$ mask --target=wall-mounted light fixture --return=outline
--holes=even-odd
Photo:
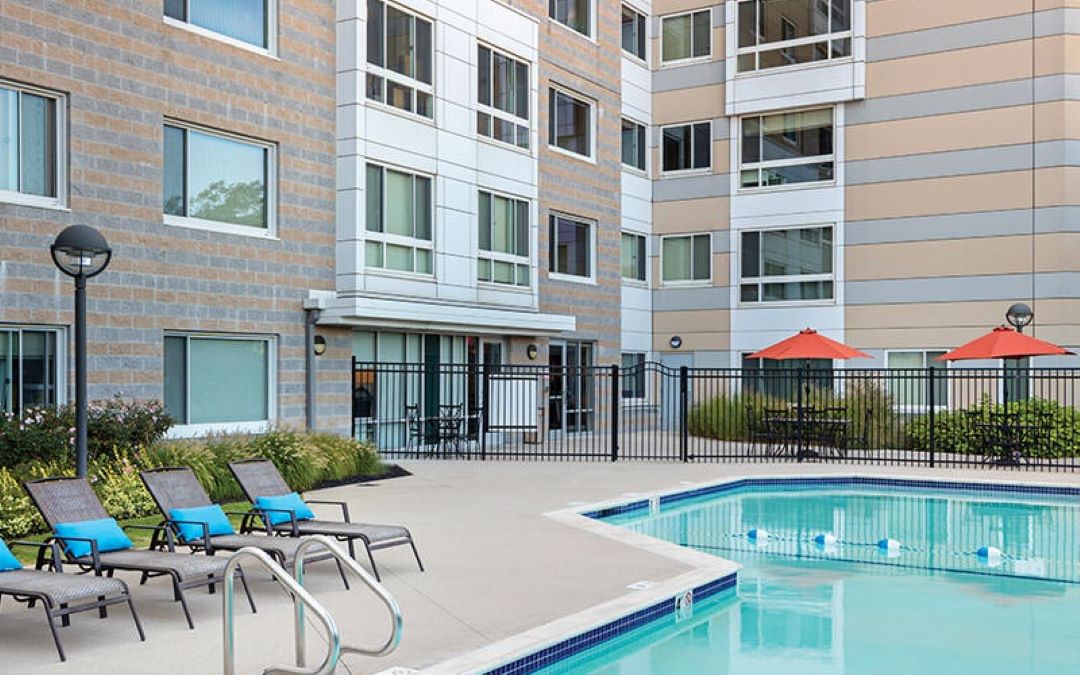
[[[529,360],[535,360],[538,355],[538,348],[536,344],[529,344],[526,348],[526,355]]]
[[[672,349],[677,349],[681,348],[683,341],[681,337],[677,335],[670,337],[669,344]]]
[[[315,335],[313,339],[313,351],[316,356],[320,356],[324,354],[327,348],[327,344],[325,338],[321,335]]]

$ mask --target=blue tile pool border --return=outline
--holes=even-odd
[[[675,609],[674,597],[670,596],[639,610],[586,631],[492,669],[484,671],[485,675],[519,675],[531,673],[565,660],[581,652],[599,645],[673,613]],[[732,573],[693,588],[695,604],[730,589],[734,589],[736,585],[736,574]]]
[[[935,490],[949,490],[1014,495],[1080,497],[1080,487],[1030,484],[978,482],[951,480],[904,478],[888,478],[857,476],[838,477],[822,476],[818,477],[790,477],[744,478],[659,496],[659,503],[661,507],[704,496],[720,494],[746,488],[823,487],[898,487]],[[584,512],[580,515],[601,520],[614,516],[649,509],[651,500],[644,499]]]

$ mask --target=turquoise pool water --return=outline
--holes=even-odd
[[[737,592],[696,604],[692,617],[677,621],[671,615],[540,672],[624,675],[703,673],[747,675],[967,675],[1077,675],[1080,671],[1080,508],[1074,499],[917,490],[812,487],[790,488],[749,488],[603,518],[607,522],[740,562]],[[1000,556],[980,557],[975,553],[983,546],[1001,550]],[[823,546],[813,540],[820,534],[834,535],[836,543]],[[882,538],[899,542],[890,552],[877,545]],[[746,534],[755,529],[767,531],[754,540]]]

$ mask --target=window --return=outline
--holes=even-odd
[[[646,171],[646,131],[645,126],[623,117],[622,122],[622,164],[642,171]]]
[[[828,226],[796,229],[750,231],[741,233],[740,301],[744,303],[827,300],[833,298],[833,227]]]
[[[739,0],[737,20],[738,45],[737,50],[737,71],[744,72],[849,57],[851,53],[851,0]]]
[[[529,287],[531,274],[529,256],[530,222],[528,202],[481,191],[479,195],[479,234],[478,281]]]
[[[61,168],[64,164],[62,152],[64,135],[61,124],[63,107],[59,97],[36,90],[14,86],[0,81],[0,199],[46,206],[60,205],[62,201]]]
[[[745,394],[760,393],[774,399],[790,401],[797,401],[799,394],[799,381],[803,381],[804,395],[807,387],[815,387],[825,390],[833,390],[833,361],[828,359],[795,359],[777,360],[748,358],[749,354],[744,354],[742,358],[742,389]]]
[[[549,14],[550,18],[588,37],[592,35],[592,0],[549,0]]]
[[[592,223],[560,215],[551,215],[549,239],[550,245],[549,257],[551,273],[579,277],[592,277]]]
[[[662,171],[669,172],[702,169],[708,169],[711,165],[711,122],[700,122],[667,127],[662,128]]]
[[[380,0],[368,0],[367,37],[367,54],[368,70],[366,84],[368,98],[431,119],[434,115],[434,103],[432,82],[433,64],[433,23]]]
[[[166,223],[196,226],[242,234],[273,234],[273,146],[192,128],[167,124],[164,128],[164,211]]]
[[[0,412],[17,414],[27,408],[53,406],[64,400],[63,390],[65,367],[60,354],[66,343],[59,329],[0,328]]]
[[[662,281],[667,282],[681,282],[706,281],[711,278],[711,238],[709,233],[685,236],[671,236],[662,238]]]
[[[740,188],[751,188],[832,181],[834,177],[833,134],[833,112],[831,108],[741,118],[741,119]]]
[[[477,133],[520,148],[528,148],[530,143],[529,114],[529,65],[480,44],[478,48],[478,92]]]
[[[919,410],[929,405],[930,384],[926,369],[945,370],[948,363],[936,360],[945,350],[930,350],[928,351],[891,351],[886,353],[886,367],[891,370],[900,370],[896,373],[889,373],[888,390],[893,399],[893,403],[898,409]],[[935,379],[933,393],[934,407],[945,407],[948,401],[948,381],[943,374]]]
[[[661,48],[662,62],[666,63],[676,61],[709,57],[711,52],[711,10],[704,10],[662,18],[662,44]]]
[[[177,420],[178,425],[210,425],[207,430],[219,429],[256,431],[265,428],[274,415],[273,396],[273,342],[268,338],[250,337],[184,335],[167,335],[164,339],[164,402],[166,411]]]
[[[590,104],[559,90],[551,89],[549,99],[549,144],[560,149],[587,157],[592,157],[592,112]]]
[[[644,61],[647,60],[646,46],[647,42],[646,31],[646,16],[630,7],[622,5],[621,44],[624,51]]]
[[[620,375],[622,399],[634,399],[641,400],[645,399],[646,392],[645,381],[645,367],[646,355],[642,353],[623,352],[621,356],[621,370]]]
[[[164,0],[164,16],[177,21],[186,23],[241,42],[265,49],[270,49],[272,22],[272,4],[274,0],[230,0],[226,3],[219,0]]]
[[[646,281],[646,237],[639,234],[623,232],[621,236],[621,275],[624,280]]]
[[[432,205],[431,178],[368,163],[366,170],[366,224],[365,263],[368,267],[423,274],[433,274],[432,217]]]

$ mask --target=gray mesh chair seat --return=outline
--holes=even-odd
[[[296,522],[297,529],[300,535],[324,535],[342,538],[358,538],[363,539],[373,544],[389,542],[395,540],[409,540],[411,536],[408,530],[402,526],[316,520],[305,520]],[[274,526],[275,531],[283,533],[291,532],[292,526],[289,522]]]
[[[172,523],[170,513],[175,509],[184,509],[210,506],[214,504],[190,467],[164,467],[140,472],[140,476],[163,516],[167,525]],[[182,542],[195,551],[205,551],[211,555],[218,551],[236,551],[245,547],[253,547],[263,550],[284,567],[291,568],[295,560],[296,552],[303,541],[296,539],[244,533],[211,536],[208,543],[201,540]],[[305,556],[305,563],[333,559],[329,554],[315,552]],[[346,588],[350,588],[343,568],[339,563],[338,568]],[[174,527],[173,531],[179,538],[180,528]]]
[[[189,627],[195,628],[183,591],[206,586],[212,594],[217,584],[224,582],[224,574],[227,561],[206,555],[198,556],[173,552],[170,538],[167,552],[153,548],[141,550],[133,549],[103,552],[75,558],[68,555],[67,561],[99,576],[106,574],[110,577],[115,569],[142,572],[141,584],[151,577],[166,576],[171,579],[175,600],[180,603]],[[55,477],[28,481],[23,485],[48,526],[55,532],[57,524],[110,518],[86,478]],[[255,607],[242,571],[237,571],[253,612]],[[127,528],[150,529],[157,534],[167,529],[161,526],[131,525]],[[38,567],[42,567],[46,559],[39,554]],[[54,560],[60,556],[59,552],[53,552]]]
[[[267,527],[268,529],[281,535],[299,536],[320,534],[334,537],[348,544],[350,555],[355,559],[356,555],[354,542],[358,540],[364,545],[375,579],[381,579],[372,551],[404,545],[410,546],[420,570],[425,570],[414,541],[408,529],[402,526],[351,522],[347,504],[339,501],[306,500],[308,504],[326,504],[339,506],[342,513],[342,521],[318,519],[297,521],[293,519]],[[258,458],[228,463],[230,469],[250,502],[254,504],[259,497],[269,497],[289,495],[292,491],[271,460]]]
[[[100,597],[123,596],[127,595],[127,587],[120,580],[103,577],[68,575],[37,570],[24,569],[0,572],[0,593],[12,595],[35,595],[44,596],[55,606],[85,602],[95,602]]]
[[[59,546],[55,543],[25,542],[13,542],[12,546],[21,546],[37,548],[39,565],[48,559],[52,572],[39,569],[19,569],[0,572],[0,596],[9,596],[31,608],[40,602],[45,612],[52,637],[61,661],[67,661],[56,623],[57,618],[65,626],[70,625],[70,615],[97,609],[101,618],[107,618],[108,607],[118,604],[125,604],[129,607],[140,639],[145,641],[145,635],[127,585],[122,580],[97,576],[78,576],[62,574]]]
[[[222,577],[227,563],[227,559],[201,555],[193,555],[164,551],[128,549],[124,550],[100,553],[99,558],[102,564],[112,568],[165,574],[176,573],[182,582],[211,577]],[[92,565],[94,560],[89,556],[73,560],[77,564]]]

